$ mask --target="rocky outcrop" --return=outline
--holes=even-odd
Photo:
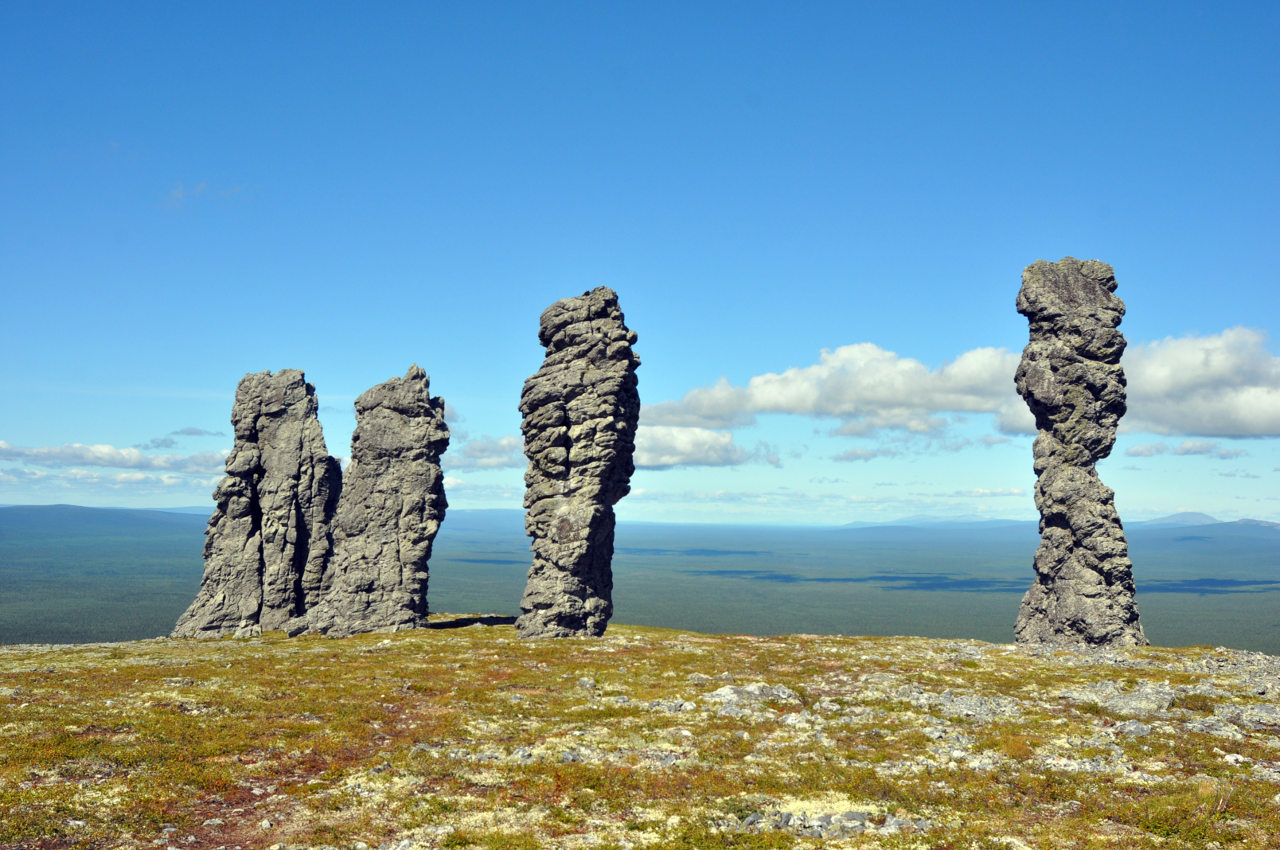
[[[291,634],[315,631],[338,635],[419,627],[427,622],[427,561],[447,505],[439,459],[450,439],[441,399],[430,396],[427,374],[415,364],[402,379],[393,379],[368,390],[356,400],[357,427],[352,439],[352,461],[344,477],[337,460],[328,455],[317,415],[315,389],[298,369],[245,375],[238,387],[232,413],[236,441],[214,495],[217,506],[206,530],[204,578],[196,599],[175,625],[173,637],[249,636],[277,628]]]
[[[303,614],[318,595],[332,546],[332,522],[341,489],[340,465],[327,452],[317,413],[316,394],[300,370],[247,374],[238,385],[232,412],[235,442],[225,464],[226,474],[214,491],[216,507],[207,527],[204,551],[205,569],[199,594],[175,626],[173,636],[249,635],[282,627]]]
[[[1038,434],[1034,444],[1035,501],[1040,514],[1041,542],[1033,561],[1037,579],[1022,601],[1014,632],[1018,642],[1101,646],[1146,645],[1136,605],[1127,541],[1114,504],[1113,491],[1100,482],[1094,463],[1110,454],[1119,418],[1126,412],[1126,381],[1119,361],[1126,344],[1118,328],[1124,313],[1124,303],[1113,294],[1117,284],[1112,267],[1096,260],[1082,261],[1068,257],[1055,264],[1041,260],[1025,268],[1016,309],[1030,321],[1030,338],[1015,376],[1016,387],[1035,417]]]
[[[322,601],[308,616],[310,629],[336,636],[373,631],[391,631],[427,625],[428,559],[447,506],[439,460],[450,440],[441,398],[431,396],[426,371],[414,364],[403,378],[389,380],[363,393],[355,402],[357,426],[353,435],[351,460],[345,471],[342,495],[338,505],[332,565],[326,576]]]
[[[629,479],[634,470],[634,442],[640,406],[636,373],[640,361],[632,349],[637,335],[626,327],[615,291],[602,286],[583,295],[558,301],[542,313],[539,338],[547,353],[541,368],[525,382],[519,406],[528,465],[525,477],[526,533],[532,537],[533,561],[516,626],[521,637],[554,637],[603,634],[612,613],[612,562],[615,520],[613,505],[629,492]]]

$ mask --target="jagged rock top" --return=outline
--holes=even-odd
[[[414,363],[402,378],[388,380],[365,391],[354,401],[359,426],[353,435],[352,450],[353,458],[359,453],[361,463],[370,463],[393,457],[405,460],[428,458],[437,459],[449,444],[449,430],[444,421],[444,403],[441,398],[430,396],[429,379],[424,369]]]
[[[309,616],[309,629],[336,636],[375,631],[391,631],[426,626],[428,611],[428,565],[433,541],[448,508],[439,459],[450,443],[442,398],[430,396],[429,379],[423,369],[413,364],[404,377],[388,380],[359,395],[355,403],[357,425],[352,440],[352,457],[344,475],[343,493],[336,514],[332,563],[321,600]]]
[[[1118,326],[1125,311],[1123,302],[1113,294],[1118,286],[1112,265],[1096,260],[1078,260],[1069,256],[1056,263],[1038,259],[1023,271],[1022,286],[1017,299],[1017,311],[1033,321],[1050,321],[1082,311],[1097,310],[1097,316],[1112,327]]]
[[[627,329],[616,292],[603,286],[586,292],[581,296],[563,299],[554,303],[543,312],[540,318],[539,341],[547,350],[547,359],[552,362],[561,362],[554,356],[568,349],[573,349],[573,359],[586,357],[595,360],[610,358],[622,362],[633,361],[638,365],[638,358],[628,349],[637,339],[636,333]],[[625,347],[628,353],[621,357]]]

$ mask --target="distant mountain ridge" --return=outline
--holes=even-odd
[[[1220,520],[1205,513],[1199,512],[1181,512],[1154,519],[1130,522],[1126,525],[1139,524],[1150,526],[1194,526],[1219,524]]]

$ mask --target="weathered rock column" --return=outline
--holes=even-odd
[[[332,543],[330,526],[342,486],[339,463],[327,453],[319,420],[314,388],[299,370],[247,374],[238,385],[231,418],[236,440],[225,465],[226,474],[213,493],[217,506],[207,525],[204,551],[205,569],[200,592],[171,632],[176,637],[214,637],[229,634],[244,636],[281,628],[304,613],[319,591]]]
[[[1018,642],[1106,646],[1146,645],[1139,619],[1127,543],[1114,503],[1114,492],[1100,482],[1094,464],[1111,453],[1119,419],[1126,411],[1125,377],[1119,362],[1126,343],[1118,328],[1124,313],[1124,303],[1113,294],[1117,284],[1112,267],[1096,260],[1082,261],[1068,257],[1055,264],[1039,260],[1024,270],[1016,309],[1030,321],[1030,337],[1015,377],[1016,387],[1034,415],[1039,433],[1034,443],[1035,501],[1040,514],[1041,542],[1033,561],[1037,579],[1023,599],[1015,627]]]
[[[357,425],[352,438],[352,453],[336,515],[333,554],[319,604],[308,616],[311,629],[336,636],[375,631],[394,631],[427,625],[428,564],[433,541],[447,510],[440,459],[450,442],[442,398],[430,396],[429,378],[423,369],[413,364],[403,378],[391,379],[364,392],[355,402]]]
[[[634,470],[634,442],[640,406],[636,373],[640,360],[631,348],[637,335],[626,327],[615,291],[602,286],[583,295],[558,301],[542,313],[539,338],[547,353],[541,369],[526,381],[519,404],[528,466],[525,476],[526,531],[532,538],[533,561],[516,626],[521,637],[555,637],[603,634],[612,613],[612,560],[615,522],[613,505],[629,492],[629,479]]]

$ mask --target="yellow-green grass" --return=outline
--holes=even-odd
[[[0,848],[305,847],[411,842],[414,847],[780,848],[791,847],[1007,848],[1010,837],[1034,848],[1273,847],[1280,832],[1280,785],[1252,766],[1280,762],[1275,735],[1259,729],[1232,740],[1182,728],[1183,720],[1213,716],[1216,707],[1258,699],[1185,666],[1209,648],[1132,650],[1125,656],[1148,665],[1124,669],[974,642],[898,638],[713,636],[613,625],[605,638],[521,642],[509,626],[449,628],[451,617],[436,616],[438,628],[339,640],[271,634],[252,640],[168,641],[49,647],[0,647]],[[1150,681],[1185,689],[1215,687],[1215,697],[1188,691],[1140,737],[1115,733],[1123,718],[1092,702],[1060,699],[1057,692],[1112,681],[1129,690]],[[784,829],[736,826],[754,812],[835,813],[851,809],[870,814],[873,827],[890,816],[928,822],[928,829],[822,838]],[[741,715],[722,714],[708,695],[724,685],[758,682],[788,687],[798,697],[749,704]],[[1019,700],[1022,711],[994,718],[958,716],[918,699],[945,693]],[[1110,766],[1101,774],[1053,764],[1097,757]]]

